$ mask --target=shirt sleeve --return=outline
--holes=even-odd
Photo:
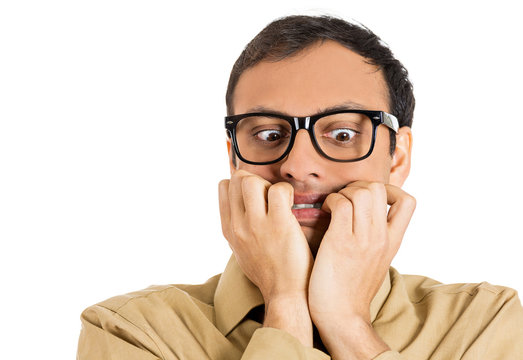
[[[491,315],[487,316],[484,321],[485,325],[477,335],[474,341],[465,351],[462,359],[466,360],[481,359],[497,360],[506,359],[518,359],[522,357],[523,351],[523,308],[516,291],[508,288],[504,291],[505,295],[500,297],[498,304],[500,306],[494,308]]]
[[[92,306],[84,311],[81,317],[82,327],[79,339],[77,354],[77,360],[160,360],[151,350],[157,348],[153,341],[142,331],[115,312],[100,306]]]
[[[285,331],[273,328],[266,327],[257,329],[254,333],[241,359],[246,360],[286,359],[305,360],[327,360],[331,359],[331,357],[317,349],[305,346],[296,338]]]

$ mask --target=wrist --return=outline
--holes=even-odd
[[[357,316],[347,318],[343,317],[338,323],[331,323],[327,326],[326,324],[318,328],[323,342],[333,357],[337,359],[371,359],[384,352],[390,350],[388,346],[379,336],[374,329],[371,323],[363,317]]]
[[[303,295],[292,295],[273,297],[269,299],[265,302],[265,316],[263,326],[279,329],[287,332],[297,338],[305,346],[312,347],[312,332],[312,321],[309,314],[307,298],[304,293]]]

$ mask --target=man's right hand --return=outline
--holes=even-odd
[[[273,184],[258,176],[243,170],[237,170],[229,180],[222,180],[219,184],[219,198],[222,230],[234,254],[239,265],[245,274],[260,290],[265,302],[265,315],[264,326],[275,327],[286,331],[299,338],[304,345],[312,346],[312,324],[308,310],[307,296],[309,279],[313,264],[313,259],[309,246],[297,220],[291,210],[294,198],[292,185],[285,182]]]

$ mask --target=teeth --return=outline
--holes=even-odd
[[[292,209],[300,209],[315,208],[320,209],[322,205],[322,203],[315,203],[313,204],[294,204],[292,207]]]

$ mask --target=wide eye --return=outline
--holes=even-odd
[[[352,138],[356,135],[356,131],[346,128],[339,128],[326,133],[323,135],[325,136],[332,139],[336,140],[338,142],[342,143],[346,143],[352,140]]]
[[[283,135],[280,131],[272,129],[270,130],[263,130],[256,133],[255,135],[259,140],[263,141],[272,142],[277,141],[281,139]]]

